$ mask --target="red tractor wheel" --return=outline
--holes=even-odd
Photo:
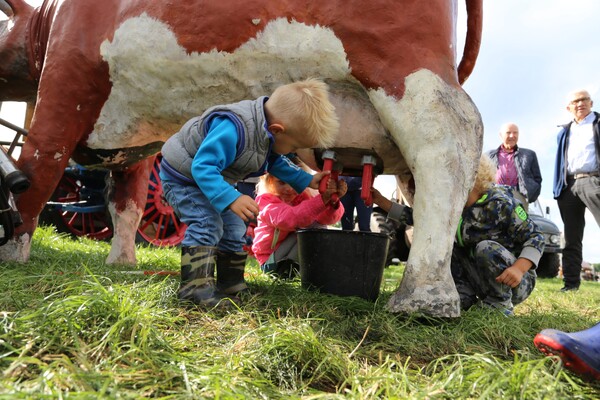
[[[137,237],[138,241],[146,242],[158,246],[175,246],[180,244],[183,240],[187,226],[183,223],[179,221],[172,208],[164,198],[162,184],[159,176],[161,156],[159,154],[155,160],[151,171],[148,188],[147,202],[141,223],[138,228]]]

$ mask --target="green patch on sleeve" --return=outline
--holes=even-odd
[[[456,236],[458,244],[460,247],[464,247],[464,244],[461,231],[462,229],[463,219],[461,215],[457,229]]]
[[[518,205],[515,210],[516,213],[519,218],[524,221],[527,219],[527,213],[521,205]]]

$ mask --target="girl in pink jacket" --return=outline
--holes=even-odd
[[[339,201],[334,202],[331,198],[333,193],[337,193],[340,198],[346,193],[347,189],[346,183],[340,179],[337,183],[330,178],[327,190],[322,195],[314,195],[312,190],[308,189],[299,194],[287,184],[269,173],[262,176],[258,185],[256,201],[260,210],[257,220],[257,226],[254,230],[254,236],[252,251],[259,262],[264,273],[272,273],[282,278],[292,278],[299,270],[297,240],[295,230],[301,228],[318,228],[338,222],[344,214],[344,209]]]

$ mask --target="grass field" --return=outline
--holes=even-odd
[[[489,310],[473,309],[456,319],[445,320],[419,315],[392,315],[384,310],[385,302],[397,285],[403,268],[387,267],[381,295],[376,303],[354,298],[331,296],[303,290],[299,281],[281,282],[261,274],[256,262],[249,262],[247,279],[255,295],[232,312],[180,308],[176,300],[179,276],[150,276],[123,271],[164,270],[179,271],[179,249],[139,248],[137,268],[105,266],[109,244],[57,235],[50,227],[36,230],[29,264],[3,263],[0,267],[0,369],[0,398],[136,399],[141,398],[183,399],[213,398],[220,399],[455,399],[595,399],[600,397],[600,385],[586,382],[562,368],[558,360],[542,356],[531,340],[542,329],[550,327],[572,332],[585,329],[600,321],[600,284],[585,281],[578,292],[560,293],[561,282],[557,279],[540,280],[530,299],[516,308],[513,319]]]

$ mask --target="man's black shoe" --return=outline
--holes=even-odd
[[[578,291],[579,287],[577,286],[565,286],[559,290],[562,292],[574,291]]]

